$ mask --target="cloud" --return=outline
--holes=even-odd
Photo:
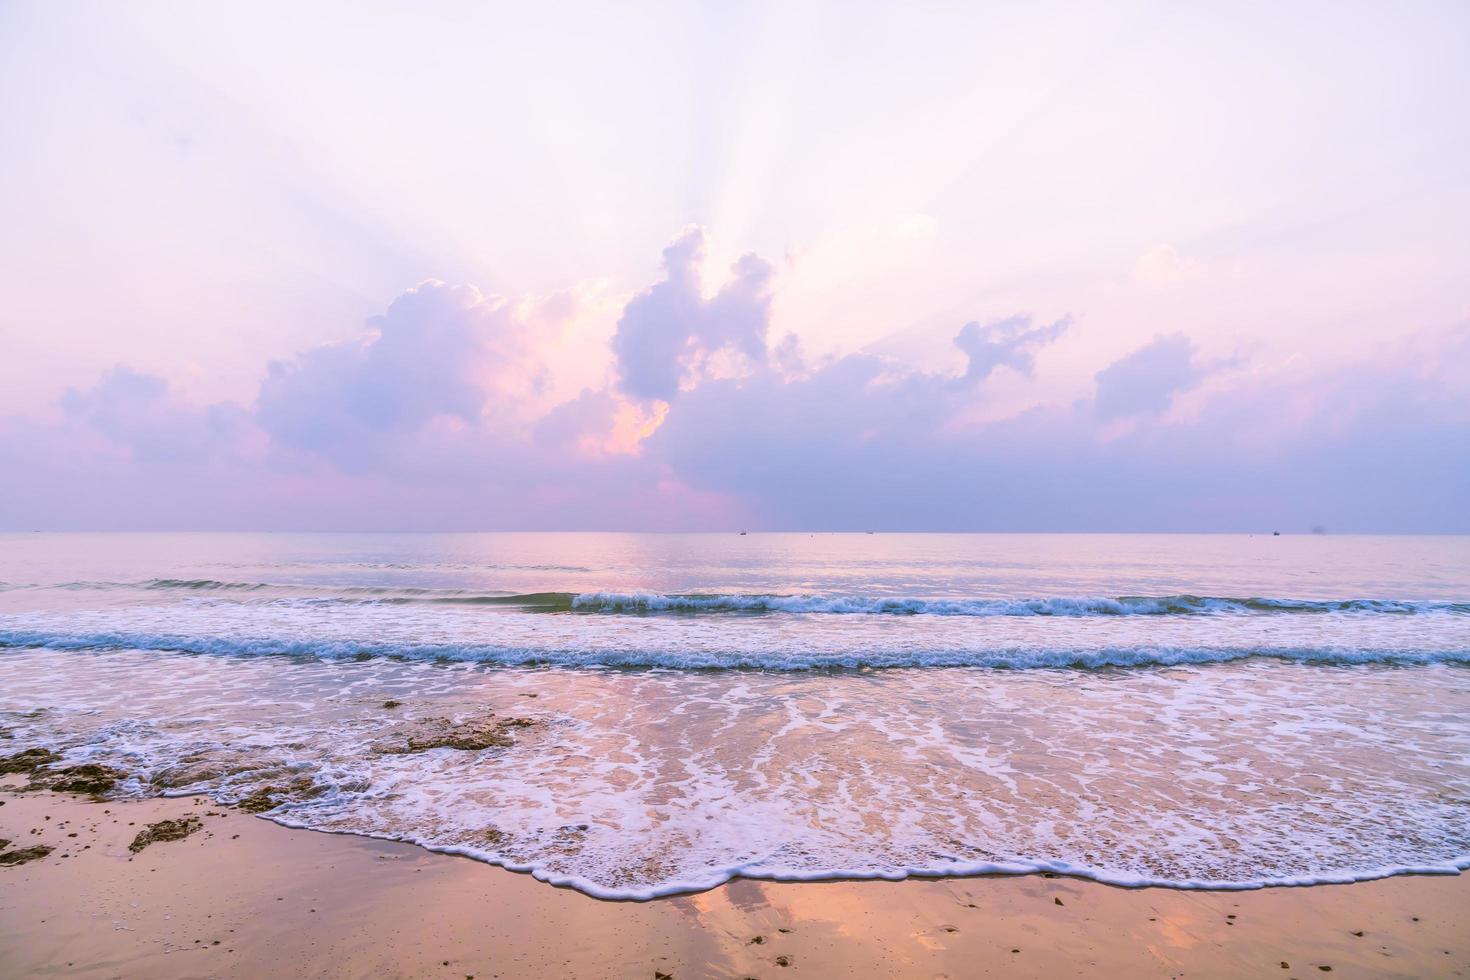
[[[118,365],[88,389],[69,388],[59,400],[67,420],[76,427],[97,433],[140,460],[164,463],[194,462],[224,451],[248,429],[248,415],[237,406],[222,403],[198,408],[174,398],[165,379]]]
[[[635,399],[672,401],[697,370],[720,353],[738,354],[755,365],[766,361],[773,265],[754,254],[746,254],[731,267],[731,279],[711,298],[704,297],[701,276],[705,242],[703,230],[692,226],[663,250],[664,279],[636,296],[626,305],[611,344],[617,359],[620,388]]]
[[[968,366],[961,381],[966,385],[973,386],[985,380],[999,367],[1009,367],[1021,374],[1029,376],[1033,371],[1036,351],[1058,339],[1071,325],[1069,317],[1033,329],[1031,316],[1019,315],[982,325],[975,321],[966,323],[955,338],[955,343],[968,357]]]
[[[1084,530],[1219,530],[1326,525],[1336,530],[1466,531],[1470,476],[1470,328],[1397,337],[1369,361],[1315,375],[1262,364],[1199,384],[1217,370],[1183,333],[1162,335],[1095,373],[1096,387],[999,419],[975,413],[1002,367],[1024,379],[1037,371],[1037,354],[1073,327],[1068,319],[1039,324],[1027,315],[961,326],[953,342],[967,357],[963,371],[938,373],[868,352],[807,360],[792,337],[770,347],[771,270],[756,256],[740,260],[726,286],[706,298],[697,275],[703,237],[694,229],[668,247],[663,277],[601,322],[611,355],[600,380],[548,394],[558,326],[569,314],[555,302],[512,301],[431,280],[403,294],[357,338],[308,350],[271,366],[252,404],[191,405],[162,378],[119,365],[91,387],[66,391],[54,421],[0,418],[0,520],[13,527],[478,528]],[[1166,411],[1180,392],[1193,390],[1188,418]]]
[[[271,362],[256,403],[256,419],[278,444],[295,449],[321,451],[377,434],[413,433],[438,418],[474,425],[480,421],[492,394],[523,394],[535,385],[542,368],[534,363],[529,325],[516,305],[502,298],[482,295],[475,287],[428,280],[395,299],[384,315],[371,319],[363,337],[305,351],[290,360]]]
[[[1388,358],[1327,377],[1269,376],[1211,394],[1195,417],[1180,423],[1145,413],[1122,435],[1111,434],[1089,401],[1033,409],[1010,418],[974,425],[953,425],[954,410],[964,403],[953,386],[863,354],[842,358],[797,381],[770,373],[709,383],[685,394],[647,448],[697,491],[729,494],[756,516],[756,526],[792,529],[997,530],[1241,530],[1327,526],[1340,530],[1470,530],[1460,498],[1470,493],[1470,399],[1451,388],[1451,380],[1416,357]],[[1470,340],[1461,339],[1452,349],[1470,354]],[[1169,386],[1153,384],[1150,405]]]
[[[1148,344],[1115,362],[1096,374],[1095,409],[1100,418],[1113,418],[1158,413],[1168,408],[1175,394],[1192,388],[1206,373],[1196,362],[1194,345],[1184,334],[1176,333],[1157,337]]]

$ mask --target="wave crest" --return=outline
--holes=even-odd
[[[1375,614],[1470,613],[1470,603],[1360,599],[1336,600],[1305,600],[1278,598],[1235,598],[1186,595],[1103,597],[1099,596],[1031,598],[933,598],[735,594],[683,594],[595,592],[570,596],[570,609],[581,612],[648,614],[663,612],[695,613],[699,612],[970,616],[1051,616],[1056,617],[1194,615],[1269,613],[1330,613],[1339,612]],[[508,597],[497,601],[512,603],[519,597]]]
[[[1185,594],[1159,595],[1015,597],[922,597],[844,594],[719,593],[666,593],[650,591],[533,592],[515,593],[399,585],[366,586],[170,578],[155,578],[140,582],[71,582],[41,586],[0,583],[0,590],[41,588],[108,591],[134,589],[163,592],[252,594],[259,599],[303,600],[315,604],[430,604],[499,606],[534,612],[630,615],[783,614],[980,617],[1093,617],[1301,614],[1424,615],[1470,615],[1470,601],[1355,598],[1339,599],[1305,599],[1270,597],[1226,597]]]
[[[1387,665],[1470,664],[1470,648],[1439,649],[1353,648],[1326,646],[1116,646],[1092,648],[1012,647],[962,650],[889,649],[857,652],[820,650],[771,652],[552,647],[524,647],[479,643],[426,643],[288,639],[279,637],[193,636],[135,631],[53,632],[34,630],[0,630],[0,648],[41,648],[78,651],[127,649],[232,656],[281,656],[336,660],[363,660],[381,657],[407,661],[476,663],[491,666],[558,666],[563,667],[695,670],[834,671],[931,668],[1052,669],[1089,669],[1205,665],[1255,659],[1330,665],[1382,664]]]

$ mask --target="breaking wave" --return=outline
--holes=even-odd
[[[1470,616],[1470,601],[1355,598],[1325,599],[1202,596],[1189,594],[1012,598],[980,597],[913,597],[853,594],[703,593],[618,592],[606,591],[582,592],[549,591],[517,593],[406,586],[362,586],[167,578],[157,578],[139,582],[70,582],[47,586],[0,584],[0,589],[127,590],[240,595],[264,598],[299,597],[318,603],[371,604],[430,604],[502,606],[524,611],[627,615],[683,614],[801,614],[970,617],[1083,617],[1245,615],[1277,614],[1452,615]]]
[[[1187,595],[1099,597],[931,599],[896,597],[714,594],[598,593],[571,595],[569,605],[574,611],[615,613],[700,612],[765,612],[835,614],[972,616],[1045,616],[1068,617],[1101,616],[1351,612],[1377,614],[1470,613],[1470,603],[1359,599],[1319,601],[1277,598],[1230,598]],[[523,597],[538,600],[557,594]],[[522,596],[495,600],[510,603]]]
[[[1086,669],[1220,664],[1252,659],[1332,665],[1381,664],[1385,665],[1470,664],[1470,648],[1419,649],[1284,645],[1280,646],[1121,646],[1090,648],[1006,647],[955,649],[778,650],[773,652],[568,647],[523,647],[481,642],[450,643],[320,639],[306,640],[270,637],[203,636],[122,630],[86,632],[0,629],[0,648],[37,648],[78,651],[124,649],[247,657],[279,656],[337,660],[389,659],[406,661],[465,662],[496,666],[544,666],[694,670],[838,671],[968,667],[1013,670],[1038,669]]]

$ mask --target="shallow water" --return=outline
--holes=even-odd
[[[120,793],[207,792],[227,801],[285,787],[270,817],[298,825],[399,837],[470,854],[606,897],[641,898],[710,886],[733,875],[787,878],[1060,870],[1127,884],[1221,887],[1345,880],[1468,865],[1470,841],[1470,539],[1456,538],[1173,536],[752,535],[0,535],[0,719],[15,749],[42,744],[134,773]],[[505,748],[385,752],[415,726],[489,716],[531,719]]]

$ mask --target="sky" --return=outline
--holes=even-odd
[[[706,4],[0,3],[0,529],[1245,531],[1470,532],[1470,4],[1452,3]]]

